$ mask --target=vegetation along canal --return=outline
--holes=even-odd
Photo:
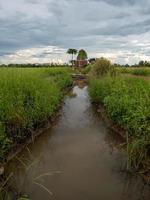
[[[34,143],[29,145],[25,150],[12,161],[9,163],[11,170],[14,173],[12,181],[12,186],[14,191],[18,191],[22,194],[27,194],[33,200],[49,199],[56,200],[137,200],[148,200],[150,196],[149,187],[144,183],[140,177],[129,175],[126,171],[126,157],[122,151],[118,148],[120,141],[115,134],[110,133],[104,122],[94,112],[92,108],[88,94],[88,90],[87,86],[77,85],[73,89],[72,94],[67,96],[65,99],[61,115],[55,125],[39,137]]]

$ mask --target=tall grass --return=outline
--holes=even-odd
[[[3,162],[7,155],[10,150],[15,144],[22,143],[26,138],[31,137],[33,131],[35,130],[42,124],[49,120],[55,112],[60,104],[64,89],[72,83],[72,81],[67,69],[55,68],[49,69],[41,68],[33,69],[0,69],[0,161]]]
[[[92,101],[98,103],[102,102],[104,105],[108,114],[114,122],[119,124],[126,129],[129,139],[130,143],[128,147],[128,151],[130,163],[137,167],[141,165],[148,156],[148,151],[150,147],[150,84],[148,81],[136,78],[125,78],[117,76],[118,77],[104,77],[100,79],[91,80],[89,90]]]

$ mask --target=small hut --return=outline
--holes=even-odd
[[[82,67],[80,68],[87,66],[88,62],[88,60],[76,60],[75,63],[76,68],[77,67]]]

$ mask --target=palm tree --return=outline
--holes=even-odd
[[[72,55],[72,59],[71,60],[73,66],[73,56],[77,54],[78,51],[75,49],[70,49],[72,48],[68,49],[67,53]]]

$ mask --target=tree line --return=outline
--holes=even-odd
[[[39,68],[43,67],[47,68],[56,67],[67,67],[70,66],[66,63],[64,64],[52,63],[45,63],[39,64],[41,63],[34,64],[28,63],[26,64],[1,64],[0,67],[3,68]]]
[[[141,61],[143,60],[139,61],[139,63],[138,64],[134,64],[132,65],[126,64],[122,65],[117,63],[114,64],[115,67],[150,67],[150,61]]]

